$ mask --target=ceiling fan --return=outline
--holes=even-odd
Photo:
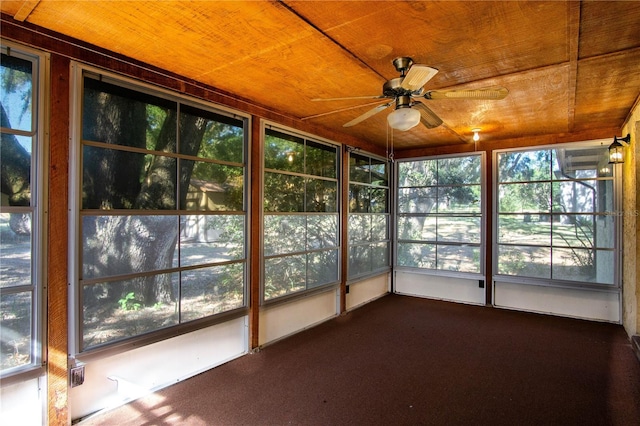
[[[329,101],[363,99],[389,99],[391,100],[377,106],[343,125],[343,127],[351,127],[384,110],[395,103],[395,109],[388,117],[388,122],[391,127],[398,130],[405,131],[410,129],[421,123],[429,129],[440,126],[443,122],[435,113],[423,103],[427,100],[452,99],[499,100],[505,98],[508,94],[508,89],[501,87],[491,87],[478,89],[442,90],[436,90],[424,91],[424,85],[437,74],[437,69],[424,65],[414,64],[412,58],[406,57],[400,57],[393,60],[393,64],[401,76],[387,81],[383,86],[382,95],[348,97],[324,99],[312,99],[312,101]],[[308,117],[307,119],[360,107],[356,106]]]

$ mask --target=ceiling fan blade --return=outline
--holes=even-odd
[[[379,101],[376,101],[358,105],[346,107],[330,111],[309,116],[303,117],[302,116],[301,120],[308,120],[333,114],[346,111],[365,107],[375,105],[379,105]]]
[[[310,100],[315,102],[319,101],[334,101],[347,100],[368,99],[379,99],[386,98],[386,96],[382,95],[374,95],[370,96],[356,96],[352,97],[330,98],[314,98]]]
[[[420,112],[421,118],[421,123],[426,127],[430,129],[440,126],[443,122],[434,112],[421,102],[417,102],[411,106],[416,109]]]
[[[415,65],[410,67],[401,84],[402,88],[413,92],[420,89],[432,78],[437,74],[438,70],[434,68],[424,65]]]
[[[422,96],[427,99],[465,99],[488,100],[497,100],[504,99],[509,93],[508,89],[501,87],[487,87],[489,88],[473,89],[447,90],[434,90],[428,91]]]
[[[368,111],[343,125],[343,127],[350,127],[355,125],[380,112],[392,105],[393,101],[386,103],[382,104]]]

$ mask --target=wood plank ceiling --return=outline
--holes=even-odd
[[[610,131],[621,127],[640,95],[640,1],[441,1],[91,1],[1,1],[1,11],[6,15],[89,43],[206,84],[273,111],[332,129],[383,147],[389,139],[386,117],[392,107],[351,128],[341,126],[371,108],[372,100],[314,102],[310,99],[381,94],[384,81],[399,76],[391,62],[398,56],[411,56],[415,63],[429,65],[440,70],[425,89],[461,89],[503,86],[511,92],[504,100],[429,100],[428,105],[445,123],[433,130],[420,126],[406,132],[392,132],[396,149],[470,143],[473,128],[479,128],[484,141],[524,138],[545,135],[594,135],[613,136]],[[359,105],[361,107],[313,118],[307,117]]]

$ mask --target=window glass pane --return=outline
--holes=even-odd
[[[306,254],[288,256],[269,259],[264,259],[265,267],[264,294],[264,299],[268,300],[292,293],[303,291],[306,287]]]
[[[0,158],[2,161],[2,186],[0,189],[0,205],[5,206],[29,206],[31,202],[32,144],[33,138],[5,133],[1,133],[2,143],[0,143]]]
[[[554,212],[571,213],[603,213],[613,210],[613,181],[609,180],[575,181],[553,182],[553,206]]]
[[[307,141],[306,148],[306,173],[312,175],[330,178],[336,178],[337,174],[337,148],[334,146],[330,146],[314,142]]]
[[[442,186],[438,187],[438,200],[437,209],[439,213],[481,213],[481,207],[480,203],[481,195],[481,188],[478,184],[471,186]]]
[[[437,179],[437,185],[451,185],[476,184],[480,184],[480,156],[464,156],[462,157],[456,157],[437,159],[438,166]]]
[[[498,162],[499,182],[515,182],[534,181],[551,180],[551,154],[549,150],[538,150],[534,151],[517,151],[498,154]]]
[[[82,209],[146,209],[163,210],[176,208],[176,159],[169,157],[149,155],[118,150],[84,146],[83,151],[83,192]]]
[[[304,173],[304,139],[271,130],[267,130],[265,136],[265,145],[264,149],[265,161],[265,168],[291,172]]]
[[[158,151],[176,153],[177,103],[91,78],[84,78],[82,137],[85,140],[127,146]]]
[[[181,199],[181,208],[189,210],[210,211],[243,211],[244,197],[243,191],[244,185],[244,168],[205,162],[198,162],[190,160],[180,160],[181,170],[181,191],[187,191]]]
[[[349,178],[351,182],[371,183],[370,168],[370,161],[369,157],[367,157],[355,154],[350,154],[350,171]]]
[[[437,160],[421,160],[423,161],[400,162],[398,164],[398,185],[400,188],[407,187],[412,187],[433,186],[437,184]]]
[[[349,260],[348,269],[350,277],[361,275],[367,273],[371,271],[372,259],[371,260],[372,253],[370,245],[363,245],[361,246],[351,246],[349,249]]]
[[[552,150],[553,177],[557,180],[595,178],[603,174],[599,171],[608,166],[608,146],[598,146],[595,147],[565,148]],[[608,170],[605,174],[609,174]]]
[[[304,212],[304,192],[302,189],[304,186],[304,178],[299,176],[294,176],[276,173],[264,173],[264,212]]]
[[[337,182],[317,179],[306,179],[306,212],[337,212]]]
[[[552,275],[554,279],[590,282],[596,282],[606,284],[613,284],[614,280],[614,251],[584,249],[580,248],[573,248],[567,249],[553,248],[553,266]]]
[[[187,105],[181,105],[180,128],[180,153],[205,158],[239,163],[243,163],[244,133],[242,121]]]
[[[306,238],[306,219],[304,215],[264,215],[264,255],[267,256],[304,251]]]
[[[550,215],[540,215],[526,214],[524,215],[499,215],[498,220],[498,242],[502,243],[525,244],[547,246],[551,244],[551,228]]]
[[[1,332],[0,347],[0,370],[4,370],[30,364],[32,361],[31,354],[32,332],[32,292],[23,292],[8,294],[0,293],[0,328]]]
[[[313,252],[308,254],[308,277],[307,275],[308,288],[312,288],[338,281],[338,250],[330,250],[328,251]]]
[[[180,309],[182,322],[189,321],[231,310],[244,306],[244,263],[239,263],[185,271],[181,274],[182,286]]]
[[[372,185],[388,187],[388,182],[387,163],[386,161],[373,158],[371,158],[371,183]]]
[[[389,217],[386,215],[371,215],[371,237],[372,241],[386,240],[389,239]]]
[[[312,250],[333,247],[337,247],[338,235],[338,215],[307,215],[307,250]]]
[[[2,133],[0,147],[0,156],[2,168],[2,185],[0,188],[0,206],[28,206],[32,204],[31,172],[32,160],[32,138],[28,137]]]
[[[411,240],[436,241],[436,216],[400,216],[398,219],[398,233],[399,239],[406,240]]]
[[[372,264],[372,271],[379,269],[385,269],[389,264],[389,242],[382,242],[370,245],[372,253],[371,252]]]
[[[32,258],[32,253],[31,214],[25,213],[0,213],[0,288],[28,285],[32,284],[32,270],[31,266]]]
[[[181,216],[180,227],[180,267],[237,260],[245,258],[244,241],[244,216],[236,215],[216,215],[212,216],[198,215]]]
[[[352,244],[370,241],[371,239],[371,221],[372,215],[358,214],[350,214],[348,218],[349,239],[349,243]]]
[[[83,216],[82,221],[82,279],[90,279],[125,274],[148,272],[177,267],[177,243],[178,221],[177,216],[107,215],[109,216]]]
[[[437,240],[443,242],[480,243],[480,227],[481,217],[466,217],[444,216],[439,216],[437,219]]]
[[[423,268],[432,269],[436,269],[436,246],[433,244],[411,243],[398,243],[398,257],[397,261],[399,266],[403,266]]]
[[[398,211],[401,213],[430,213],[432,209],[436,206],[437,198],[437,188],[402,188],[398,190]]]
[[[178,323],[178,310],[177,303],[179,280],[179,273],[174,273],[139,277],[128,280],[109,282],[83,286],[82,297],[83,302],[82,319],[82,342],[83,350],[96,346],[168,327]]]
[[[0,92],[2,108],[2,127],[24,131],[32,131],[33,121],[33,62],[15,56],[11,56],[1,53],[0,70],[0,80],[2,89]],[[3,135],[2,145],[6,144]]]
[[[370,205],[371,199],[371,188],[367,186],[355,184],[349,184],[349,211],[352,213],[365,213],[369,212]]]
[[[551,249],[548,247],[507,246],[500,245],[498,248],[498,273],[506,275],[514,275],[538,278],[551,278]]]
[[[530,183],[504,184],[499,186],[499,211],[502,213],[526,213],[549,212],[551,204],[551,184],[547,182],[543,183],[535,182]]]
[[[463,272],[480,273],[480,249],[478,246],[438,245],[437,248],[437,268],[441,270]]]
[[[370,188],[370,199],[369,212],[374,213],[384,213],[388,212],[388,205],[387,201],[388,195],[388,189],[384,188]]]

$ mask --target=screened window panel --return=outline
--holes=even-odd
[[[307,278],[307,269],[306,254],[298,254],[289,256],[270,258],[264,260],[265,267],[264,290],[264,300],[270,300],[290,294],[300,292],[306,290]]]
[[[371,233],[371,215],[363,214],[350,214],[348,217],[349,241],[350,244],[355,244],[365,242],[369,242],[372,236]]]
[[[564,246],[588,248],[608,248],[613,249],[615,245],[613,229],[615,225],[613,216],[609,215],[559,215],[554,217],[552,233],[552,242],[553,246]]]
[[[240,166],[231,166],[208,162],[180,159],[181,178],[180,187],[182,192],[187,191],[181,197],[181,209],[186,210],[211,211],[242,211],[244,207],[244,168]]]
[[[231,264],[183,271],[181,275],[182,287],[181,301],[180,305],[181,321],[185,322],[229,311],[244,306],[244,264]]]
[[[306,218],[307,223],[306,250],[313,250],[337,247],[338,245],[338,215],[307,215]]]
[[[419,161],[403,162],[398,162],[398,188],[417,187],[422,187],[437,186],[437,160],[417,160]]]
[[[397,248],[398,252],[397,257],[397,262],[398,266],[402,266],[429,269],[436,269],[436,244],[420,243],[413,243],[399,242]]]
[[[221,312],[245,306],[244,294],[245,280],[243,271],[246,260],[245,163],[245,120],[226,116],[205,108],[195,107],[169,95],[138,91],[109,77],[99,81],[85,76],[82,115],[82,181],[80,253],[82,266],[79,287],[82,294],[79,309],[84,314],[80,326],[79,350],[82,351],[169,327],[197,318],[211,317]],[[143,324],[137,325],[133,318],[138,318]],[[184,211],[200,212],[185,215]],[[186,309],[181,317],[180,308]]]
[[[351,182],[371,183],[370,166],[370,161],[369,157],[367,157],[355,154],[350,154],[350,165],[349,178]]]
[[[551,241],[551,215],[540,215],[526,214],[524,215],[500,215],[498,218],[498,243],[513,244],[526,244],[542,246],[548,246]]]
[[[276,173],[265,172],[264,177],[264,197],[263,202],[265,212],[304,212],[305,200],[305,192],[301,189],[305,187],[303,177]]]
[[[180,266],[203,265],[245,259],[244,239],[245,219],[244,215],[189,215],[180,217]]]
[[[471,184],[476,184],[480,182],[481,163],[479,156],[466,156],[462,157],[456,157],[437,159],[437,185],[441,187],[444,186]]]
[[[549,151],[545,150],[535,150],[533,151],[518,151],[502,153],[498,154],[498,178],[499,182],[515,182],[538,181],[547,181],[551,180],[551,155]]]
[[[479,244],[481,240],[481,217],[476,217],[439,216],[437,219],[437,241],[442,242],[473,243]]]
[[[371,188],[367,186],[356,184],[349,184],[349,213],[366,213],[370,210],[371,196]]]
[[[429,213],[437,203],[437,187],[426,187],[424,188],[398,188],[398,213]]]
[[[533,182],[527,183],[504,184],[499,186],[499,213],[545,213],[550,212],[551,206],[551,183],[547,182]]]
[[[33,262],[34,248],[31,232],[32,228],[32,213],[19,213],[0,213],[0,231],[2,234],[0,248],[0,288],[5,288],[23,286],[28,286],[35,284],[32,269]],[[11,312],[2,310],[2,312]]]
[[[305,250],[306,240],[306,219],[304,215],[268,215],[264,214],[264,237],[263,248],[265,256],[270,256],[289,253],[302,252]]]
[[[271,169],[282,171],[300,173],[304,173],[304,139],[267,129],[265,136],[264,159],[264,168]]]
[[[306,189],[306,212],[337,212],[337,182],[318,179],[305,179]]]
[[[437,212],[449,214],[472,214],[481,215],[481,189],[480,185],[474,185],[472,186],[466,185],[464,186],[441,186],[437,188]]]
[[[42,308],[42,287],[40,275],[42,254],[41,216],[43,200],[41,189],[38,185],[38,177],[44,167],[40,159],[42,142],[38,117],[43,109],[39,102],[39,96],[43,82],[41,64],[45,63],[37,53],[29,53],[16,46],[5,46],[1,47],[0,72],[0,103],[2,107],[2,129],[0,149],[0,159],[2,183],[0,189],[0,372],[10,374],[41,366],[42,350],[42,328],[40,319]]]
[[[418,216],[402,216],[397,218],[398,234],[398,238],[401,240],[409,240],[436,241],[437,220],[436,216],[426,216],[420,215]]]
[[[480,248],[477,246],[465,245],[437,245],[437,269],[442,270],[459,272],[480,273]]]
[[[536,278],[551,279],[551,249],[547,247],[519,246],[498,246],[498,274],[520,276],[524,276]]]
[[[338,281],[338,250],[326,250],[324,251],[307,253],[307,287],[311,289],[327,284],[328,284]]]
[[[82,344],[84,348],[99,346],[179,324],[179,312],[177,304],[179,288],[179,273],[166,273],[124,280],[99,283],[82,286],[83,307],[82,312]],[[157,298],[159,293],[170,292]]]
[[[33,99],[34,91],[34,64],[32,60],[24,59],[18,56],[1,53],[0,75],[2,78],[2,96],[3,119],[2,126],[14,130],[18,130],[28,132],[34,131],[34,103]]]
[[[336,179],[337,175],[337,148],[334,146],[329,146],[324,144],[316,143],[312,141],[306,141],[306,173],[310,175]]]
[[[370,180],[371,185],[388,187],[389,183],[387,161],[374,158],[370,158],[370,169],[371,173]]]
[[[614,251],[595,250],[573,247],[571,248],[553,248],[552,265],[552,278],[558,280],[565,280],[578,281],[591,283],[614,284]]]

